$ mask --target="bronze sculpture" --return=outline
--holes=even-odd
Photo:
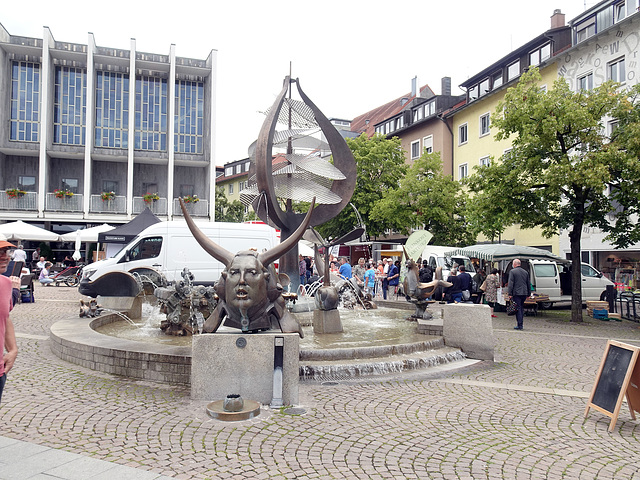
[[[285,333],[297,333],[303,338],[302,329],[296,319],[286,310],[282,290],[272,262],[296,246],[309,224],[315,203],[315,197],[303,221],[292,235],[270,250],[260,253],[254,250],[243,251],[233,254],[208,238],[195,224],[188,212],[181,197],[180,204],[188,226],[198,243],[213,257],[226,266],[216,287],[219,302],[213,312],[205,322],[203,333],[215,333],[222,323],[226,326],[240,329],[244,332],[252,332],[274,328],[278,328]]]

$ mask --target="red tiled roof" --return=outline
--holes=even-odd
[[[360,133],[365,132],[369,138],[376,132],[373,126],[401,112],[405,106],[415,98],[409,93],[398,97],[398,98],[354,118],[351,123],[351,131]],[[434,94],[427,84],[419,89],[421,93],[425,91],[430,95]],[[402,99],[408,99],[408,101],[403,103]]]

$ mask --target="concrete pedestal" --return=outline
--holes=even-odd
[[[274,359],[276,337],[284,339],[282,382],[282,401],[284,405],[298,405],[299,361],[299,334],[273,332],[249,334],[240,333],[236,330],[232,333],[222,333],[195,335],[192,340],[191,398],[195,400],[220,400],[231,394],[240,394],[245,400],[254,400],[266,405],[270,404],[273,397]]]
[[[339,312],[336,308],[331,310],[313,310],[313,328],[314,334],[342,333],[343,329]]]
[[[486,305],[467,304],[462,303],[436,306],[442,310],[443,328],[443,334],[446,345],[462,349],[469,358],[483,360],[494,360],[494,347],[495,343],[493,332],[490,307]]]

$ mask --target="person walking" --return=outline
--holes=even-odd
[[[2,396],[7,374],[12,368],[18,353],[18,350],[13,323],[9,317],[9,313],[13,307],[12,294],[14,277],[10,278],[3,275],[0,275],[0,354],[2,354],[2,360],[0,363],[0,401]],[[8,241],[4,235],[0,234],[0,274],[5,273],[10,259],[9,249],[16,247]]]
[[[461,292],[461,297],[462,301],[467,302],[471,300],[471,293],[472,279],[471,274],[467,273],[464,265],[460,265],[458,268],[458,273],[457,277],[458,281],[458,287]]]
[[[521,263],[520,259],[514,259],[512,263],[513,269],[509,272],[508,283],[508,293],[515,304],[517,308],[516,313],[516,317],[517,325],[513,328],[516,330],[523,330],[524,303],[531,291],[530,286],[529,273],[521,267]]]
[[[346,261],[348,260],[344,257],[340,257],[339,262],[340,260],[339,276],[343,279],[348,280],[352,278],[352,270],[351,265]]]
[[[400,273],[399,269],[400,265],[400,261],[398,260],[390,265],[388,273],[386,278],[388,287],[394,287],[394,291],[399,284],[399,279]],[[383,289],[383,296],[386,301],[387,298],[387,289]]]
[[[498,275],[499,271],[494,267],[486,278],[484,283],[485,287],[484,293],[486,302],[490,306],[491,310],[491,316],[495,318],[494,309],[497,302],[497,290],[501,287],[501,283]]]
[[[13,252],[12,257],[11,257],[13,261],[26,263],[26,253],[21,243],[18,243],[17,247]]]

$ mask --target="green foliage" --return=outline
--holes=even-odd
[[[635,102],[638,91],[637,86],[629,91],[619,90],[619,85],[608,81],[592,91],[572,92],[563,78],[556,80],[552,89],[543,92],[539,86],[541,78],[537,69],[533,68],[524,74],[518,84],[508,90],[492,118],[492,125],[498,129],[496,139],[512,138],[513,149],[498,162],[478,169],[468,180],[469,188],[475,193],[469,211],[475,229],[491,237],[509,224],[518,223],[524,228],[541,227],[546,236],[558,234],[561,229],[569,229],[574,278],[579,280],[580,250],[580,236],[584,225],[596,227],[607,233],[617,247],[623,247],[640,238],[640,228],[632,218],[638,213],[640,194],[640,168],[637,160],[640,153],[640,113]],[[618,118],[621,124],[612,136],[608,137],[604,117]],[[581,289],[574,289],[573,306],[578,310],[581,297]],[[609,196],[609,185],[615,187]]]
[[[223,187],[216,187],[215,208],[215,220],[221,222],[241,223],[242,222],[256,219],[256,215],[252,211],[246,214],[244,211],[244,206],[238,199],[230,203],[225,195]]]
[[[466,224],[464,213],[467,196],[460,184],[442,173],[442,162],[438,153],[425,153],[409,167],[405,177],[400,180],[399,188],[392,190],[382,199],[374,205],[370,217],[400,232],[408,234],[410,228],[424,228],[434,235],[433,243],[441,245],[464,246],[474,243],[475,238]]]
[[[351,202],[358,210],[364,221],[369,235],[375,237],[383,234],[386,229],[395,228],[393,224],[382,218],[374,218],[371,214],[376,204],[392,192],[397,189],[406,171],[405,156],[398,138],[388,139],[381,135],[376,135],[370,138],[364,134],[354,139],[346,139],[348,145],[353,153],[357,168],[356,187]],[[338,216],[318,227],[318,231],[326,238],[335,238],[349,232],[358,225],[358,219],[353,209],[347,206]]]

